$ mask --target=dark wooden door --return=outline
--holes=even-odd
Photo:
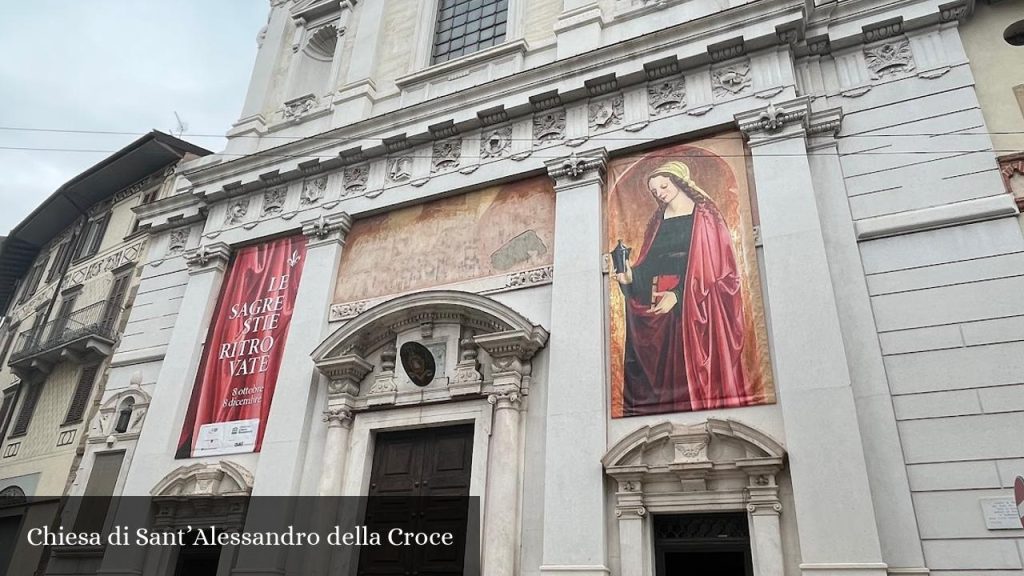
[[[380,532],[385,545],[378,547],[363,547],[360,551],[359,575],[376,576],[419,573],[440,576],[462,574],[465,551],[465,536],[469,508],[468,504],[473,434],[472,425],[438,428],[431,428],[380,434],[376,438],[365,524],[370,532]],[[386,545],[387,533],[395,527],[407,532],[452,532],[458,545],[393,547]]]

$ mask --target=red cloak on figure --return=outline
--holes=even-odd
[[[651,302],[626,294],[626,364],[624,384],[624,415],[634,415],[697,410],[748,405],[757,400],[741,367],[744,336],[743,304],[740,289],[741,283],[728,228],[716,207],[708,200],[695,205],[685,265],[680,264],[676,273],[659,273],[654,280],[654,292],[674,291],[679,301],[669,313],[658,315],[651,313]],[[641,268],[650,256],[660,229],[665,221],[663,207],[654,214],[648,226],[633,269]]]

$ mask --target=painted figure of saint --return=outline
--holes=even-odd
[[[623,416],[730,407],[751,404],[756,399],[744,374],[741,357],[744,344],[744,318],[740,276],[728,227],[712,199],[694,183],[688,166],[681,161],[667,162],[648,175],[647,185],[658,206],[647,226],[642,246],[615,276],[625,298],[625,334]]]

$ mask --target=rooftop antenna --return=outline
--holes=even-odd
[[[188,129],[188,124],[184,122],[175,110],[174,115],[176,119],[176,127],[170,131],[174,137],[180,138],[184,132]]]

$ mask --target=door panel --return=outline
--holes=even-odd
[[[442,427],[380,434],[376,438],[365,524],[370,532],[379,532],[386,541],[388,531],[395,527],[407,532],[452,532],[460,546],[363,547],[360,551],[359,575],[387,575],[416,573],[443,576],[461,574],[465,555],[465,534],[468,517],[468,500],[472,452],[473,426]]]

